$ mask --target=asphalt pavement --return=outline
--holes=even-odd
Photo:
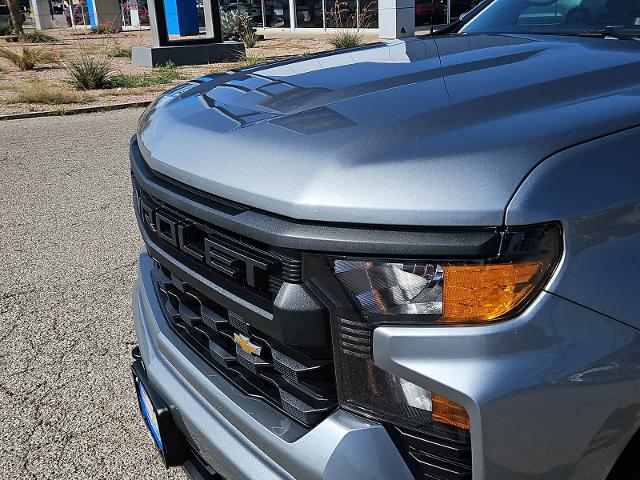
[[[141,110],[132,109],[112,112],[0,122],[0,479],[107,478],[111,479],[186,478],[180,470],[165,471],[137,412],[129,366],[131,349],[136,341],[131,316],[131,297],[138,253],[141,245],[131,206],[131,192],[127,145]]]

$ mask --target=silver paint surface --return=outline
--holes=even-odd
[[[631,42],[528,35],[471,35],[436,38],[419,38],[342,53],[334,53],[207,78],[206,82],[166,95],[148,109],[140,122],[138,139],[150,167],[191,186],[250,206],[297,219],[399,225],[494,226],[502,223],[505,208],[519,183],[538,162],[557,151],[622,128],[640,124],[640,42]]]

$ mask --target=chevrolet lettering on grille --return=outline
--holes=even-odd
[[[144,199],[139,198],[138,203],[139,213],[142,223],[166,242],[195,259],[206,264],[219,273],[254,288],[261,289],[268,288],[269,282],[269,274],[278,274],[281,269],[281,261],[277,258],[218,232],[208,232],[198,223],[186,218],[179,218],[168,210],[152,204]]]

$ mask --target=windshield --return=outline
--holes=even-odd
[[[554,34],[586,34],[592,32],[610,32],[619,35],[640,36],[640,0],[494,0],[478,13],[472,12],[457,31],[464,33],[531,33]]]

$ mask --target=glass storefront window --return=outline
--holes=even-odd
[[[120,0],[120,6],[122,14],[122,24],[126,26],[133,26],[135,27],[143,25],[148,26],[149,22],[148,6],[146,0]]]
[[[358,28],[358,4],[357,0],[337,0],[332,5],[331,0],[327,0],[327,5],[326,24],[327,28]]]
[[[378,0],[360,0],[360,9],[359,28],[378,28]]]
[[[221,12],[225,12],[234,10],[238,10],[238,0],[220,0],[220,6]]]
[[[415,24],[417,27],[422,26],[429,26],[432,21],[434,25],[440,25],[445,24],[449,21],[456,21],[460,15],[467,12],[477,5],[480,0],[415,0]],[[450,19],[448,12],[450,7]]]
[[[264,0],[265,26],[268,27],[286,28],[290,27],[290,16],[288,0]]]
[[[244,13],[252,19],[253,23],[256,27],[263,27],[262,6],[262,0],[239,0],[238,5],[238,9],[240,13]]]
[[[457,20],[461,14],[465,13],[469,11],[480,3],[480,0],[450,0],[451,17],[451,21]]]
[[[448,7],[447,0],[416,0],[415,5],[415,26],[423,26],[436,25],[447,24],[447,9]]]
[[[296,0],[296,28],[321,28],[324,26],[322,0]]]

